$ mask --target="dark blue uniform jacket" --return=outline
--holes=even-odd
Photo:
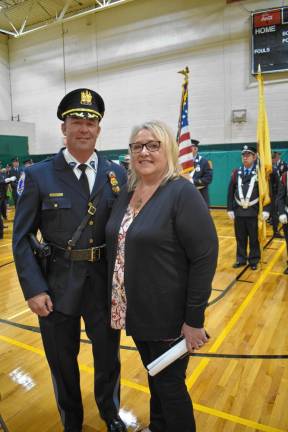
[[[95,301],[107,303],[106,260],[102,259],[98,262],[92,263],[85,261],[71,261],[56,254],[51,256],[47,274],[43,274],[31,248],[27,235],[31,232],[36,233],[40,230],[44,240],[65,248],[72,235],[79,225],[87,212],[88,200],[81,186],[72,169],[66,162],[61,150],[56,156],[36,164],[25,170],[25,183],[24,190],[18,201],[14,225],[13,244],[14,257],[19,279],[25,298],[28,299],[44,291],[49,292],[54,305],[54,309],[69,315],[79,315],[81,308],[81,297],[85,279],[91,276],[99,287],[98,297]],[[126,174],[123,168],[105,159],[98,155],[98,167],[94,190],[99,188],[105,183],[96,213],[92,218],[92,222],[86,226],[81,237],[75,247],[77,249],[85,249],[105,243],[105,227],[115,198],[106,172],[114,171],[120,185],[126,182]]]

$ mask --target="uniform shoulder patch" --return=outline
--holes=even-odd
[[[25,173],[24,170],[21,174],[21,175],[18,181],[17,188],[17,193],[19,196],[23,193],[24,189],[25,179]]]

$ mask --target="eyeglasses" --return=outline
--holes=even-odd
[[[154,152],[159,150],[161,142],[159,141],[149,141],[145,143],[136,142],[134,143],[130,143],[129,146],[132,153],[138,153],[142,152],[144,147],[150,152]]]

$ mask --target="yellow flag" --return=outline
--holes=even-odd
[[[259,64],[257,77],[259,94],[258,109],[257,139],[258,165],[257,173],[258,177],[259,195],[258,233],[261,250],[266,239],[266,224],[262,218],[263,206],[270,204],[269,183],[269,178],[272,171],[271,149],[269,128],[265,104],[264,87],[264,81],[261,73],[261,69]]]

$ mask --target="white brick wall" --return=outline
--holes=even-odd
[[[8,40],[7,36],[0,34],[0,91],[0,120],[7,120],[11,118],[11,100],[10,93],[9,72],[8,49]]]
[[[141,0],[65,23],[63,27],[59,25],[16,39],[9,39],[13,112],[20,115],[21,121],[35,123],[35,142],[29,143],[30,153],[41,153],[56,152],[62,143],[59,121],[56,116],[57,105],[65,92],[81,86],[91,87],[102,95],[107,105],[98,147],[102,150],[127,148],[131,127],[148,119],[160,119],[165,121],[176,131],[179,112],[182,78],[177,72],[188,64],[190,71],[190,109],[189,116],[192,136],[201,140],[201,144],[250,142],[256,140],[257,104],[257,87],[255,79],[250,75],[250,11],[271,6],[271,0],[243,1],[227,5],[225,0]],[[272,76],[266,86],[266,98],[272,141],[287,140],[288,86],[288,73],[278,75],[278,81]],[[231,123],[231,109],[247,108],[248,122],[240,125]],[[7,56],[0,39],[1,73]],[[0,95],[6,94],[7,78],[0,85]],[[283,0],[273,0],[273,7],[283,5]],[[1,97],[0,114],[5,109]]]

